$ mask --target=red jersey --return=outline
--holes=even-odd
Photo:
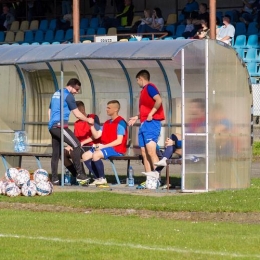
[[[77,120],[74,124],[74,133],[75,135],[78,139],[81,142],[92,136],[91,129],[90,130],[90,125],[86,122],[81,120]],[[92,142],[90,142],[84,145],[90,145],[90,146],[97,143],[100,143],[100,139],[97,139]],[[90,114],[86,116],[95,119],[96,115],[92,114]]]
[[[147,119],[148,115],[154,106],[155,102],[155,101],[148,93],[147,89],[148,85],[152,86],[159,92],[157,88],[154,84],[150,83],[148,83],[148,84],[144,86],[141,92],[139,102],[140,121],[141,123],[145,121]],[[163,108],[162,103],[161,105],[158,109],[153,116],[153,119],[161,121],[165,119],[164,111]]]
[[[117,130],[119,122],[123,120],[126,121],[120,116],[118,116],[115,120],[111,121],[112,120],[108,120],[104,123],[102,132],[101,141],[102,144],[107,144],[117,139]],[[122,143],[118,145],[113,147],[114,148],[116,152],[123,154],[126,152],[127,148],[127,140],[128,136],[127,127],[126,127],[125,132],[125,134],[123,137]],[[125,122],[126,125],[127,126],[127,123]]]

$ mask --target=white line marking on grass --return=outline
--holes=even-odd
[[[42,236],[36,237],[29,236],[10,234],[0,234],[0,238],[14,238],[21,239],[40,240],[57,242],[76,243],[82,243],[98,245],[112,246],[123,247],[128,247],[136,249],[148,250],[161,251],[165,251],[181,253],[193,253],[201,255],[215,255],[232,257],[241,258],[250,258],[248,259],[256,258],[260,259],[260,255],[241,254],[229,252],[217,252],[204,250],[184,249],[177,248],[171,247],[160,247],[144,245],[139,244],[123,243],[110,242],[88,239],[75,239],[73,240],[69,239],[46,237],[40,237]]]

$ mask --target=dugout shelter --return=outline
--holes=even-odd
[[[1,111],[0,132],[0,151],[12,151],[13,130],[25,130],[28,135],[28,142],[32,151],[43,152],[50,148],[44,146],[50,144],[50,135],[47,128],[49,103],[52,95],[56,90],[64,86],[70,78],[77,77],[82,83],[81,93],[76,96],[76,100],[81,100],[85,103],[87,112],[96,113],[103,123],[107,118],[105,111],[107,102],[112,99],[118,99],[121,104],[121,115],[127,119],[132,116],[138,114],[138,105],[140,88],[136,83],[136,73],[142,69],[147,69],[151,75],[151,81],[158,86],[163,100],[166,117],[163,123],[159,145],[163,148],[165,139],[172,133],[179,133],[182,137],[182,192],[190,192],[249,187],[250,183],[252,139],[251,116],[252,98],[251,87],[247,70],[232,48],[220,42],[209,40],[181,40],[167,41],[160,40],[154,41],[78,44],[7,46],[0,46],[0,68],[1,88],[0,105]],[[130,128],[130,136],[133,146],[131,153],[136,153],[138,125]],[[71,124],[75,120],[71,115]]]

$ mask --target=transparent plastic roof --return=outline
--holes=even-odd
[[[43,62],[81,59],[148,59],[157,59],[162,60],[167,59],[171,59],[183,48],[187,45],[196,43],[196,40],[185,40],[165,41],[159,40],[157,41],[124,42],[107,43],[75,44],[45,45],[3,45],[0,49],[0,65],[6,65],[19,64]]]

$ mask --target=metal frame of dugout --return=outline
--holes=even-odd
[[[142,69],[147,69],[151,75],[151,81],[157,85],[161,94],[166,115],[161,132],[159,145],[163,147],[165,138],[172,133],[179,133],[182,137],[182,184],[181,188],[183,192],[199,192],[222,189],[245,188],[250,186],[252,131],[251,123],[252,99],[251,87],[248,73],[245,66],[232,48],[220,42],[209,40],[189,40],[167,41],[160,40],[144,42],[125,42],[105,43],[26,46],[1,46],[0,51],[1,78],[2,86],[2,92],[0,105],[1,111],[5,111],[8,106],[8,113],[3,113],[0,128],[2,132],[0,136],[0,151],[12,150],[11,137],[6,131],[14,129],[21,129],[27,131],[29,143],[43,144],[43,147],[32,147],[32,152],[47,152],[45,144],[50,143],[50,137],[47,127],[48,118],[47,114],[50,98],[54,91],[64,86],[70,77],[77,77],[82,83],[82,90],[76,99],[85,102],[87,111],[95,113],[100,117],[101,123],[106,120],[105,110],[107,101],[117,98],[121,104],[120,114],[127,119],[138,113],[139,88],[136,84],[136,73]],[[194,100],[202,102],[202,116],[204,120],[197,129],[192,123],[198,119],[199,108],[194,105]],[[133,146],[137,145],[138,126],[129,128]]]

